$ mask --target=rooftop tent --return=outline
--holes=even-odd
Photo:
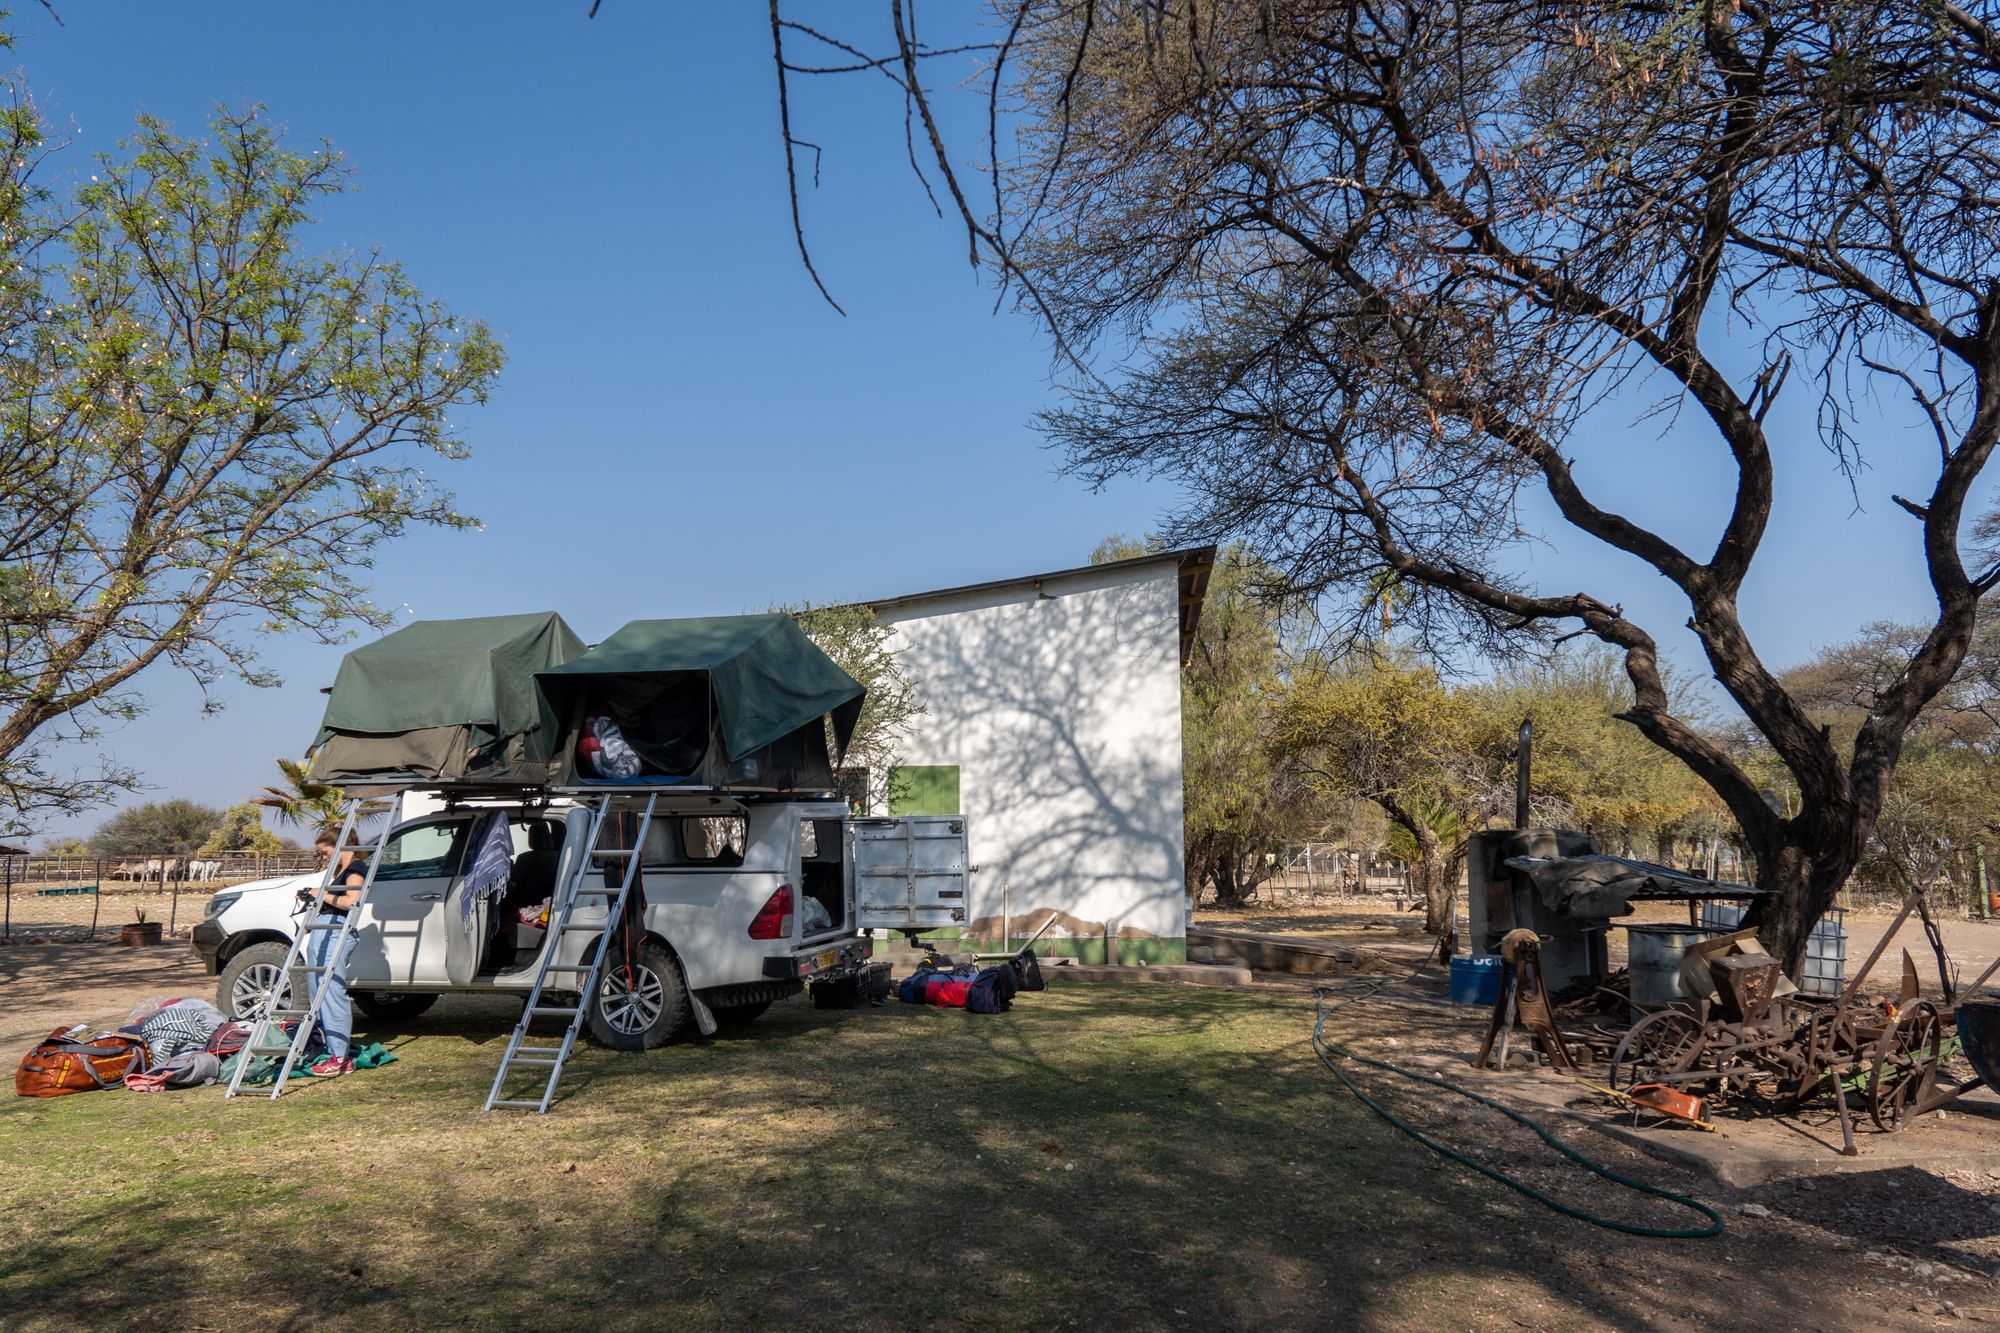
[[[546,783],[561,730],[534,684],[535,673],[581,655],[585,646],[557,614],[543,613],[414,622],[348,654],[342,660],[311,755],[311,778],[338,785],[437,783]]]
[[[578,746],[604,718],[636,755],[638,772],[621,780],[632,782],[676,782],[727,790],[822,791],[832,788],[832,762],[823,719],[831,719],[834,751],[846,750],[866,691],[820,650],[789,615],[775,614],[631,622],[575,660],[541,671],[535,678],[549,707],[564,723],[563,781],[595,781],[602,775],[578,763]]]

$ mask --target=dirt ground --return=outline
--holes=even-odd
[[[1859,1158],[1838,1157],[1839,1134],[1830,1104],[1788,1119],[1751,1121],[1719,1116],[1720,1132],[1745,1151],[1789,1154],[1802,1168],[1796,1175],[1741,1190],[1684,1174],[1671,1187],[1724,1206],[1730,1230],[1750,1252],[1732,1259],[1729,1267],[1767,1282],[1779,1257],[1779,1237],[1806,1242],[1808,1286],[1817,1293],[1798,1311],[1809,1327],[1860,1328],[1966,1321],[2000,1322],[2000,1097],[1983,1089],[1968,1095],[1946,1117],[1928,1116],[1900,1135],[1858,1131]],[[1447,1003],[1442,978],[1428,976],[1341,1008],[1328,1023],[1338,1044],[1362,1054],[1441,1077],[1525,1110],[1578,1150],[1620,1171],[1632,1171],[1641,1154],[1586,1127],[1594,1119],[1638,1123],[1581,1089],[1524,1096],[1523,1079],[1554,1085],[1554,1075],[1477,1073],[1469,1068],[1489,1013]],[[1355,1076],[1389,1107],[1449,1142],[1490,1142],[1497,1165],[1570,1200],[1578,1196],[1568,1168],[1520,1148],[1518,1137],[1478,1133],[1493,1117],[1457,1099],[1364,1067]],[[1702,1136],[1694,1130],[1657,1125],[1646,1132],[1685,1139]],[[1659,1327],[1679,1327],[1670,1306],[1663,1306]],[[1573,1115],[1544,1115],[1536,1106],[1571,1108]],[[1671,1284],[1660,1284],[1663,1303],[1675,1299]]]
[[[168,941],[157,947],[126,948],[102,940],[94,942],[19,942],[0,948],[0,1062],[10,1069],[28,1049],[54,1029],[83,1022],[102,1027],[117,1027],[140,1002],[158,995],[192,996],[213,1000],[215,980],[207,974],[185,940]]]
[[[1301,896],[1237,909],[1197,908],[1194,924],[1283,935],[1295,935],[1379,948],[1390,954],[1421,953],[1429,942],[1422,930],[1421,912],[1396,909],[1394,898],[1384,896],[1352,897],[1343,902],[1323,893],[1316,902]],[[1961,980],[1968,983],[2000,955],[2000,921],[1973,921],[1961,917],[1940,922],[1948,956],[1960,968]],[[1913,917],[1901,927],[1891,948],[1877,966],[1887,978],[1900,974],[1899,948],[1909,949],[1927,995],[1936,991],[1936,964],[1918,921]],[[1849,912],[1843,923],[1848,932],[1847,957],[1851,976],[1893,922],[1893,912]],[[1684,906],[1648,902],[1620,923],[1678,923],[1687,920]],[[1607,949],[1613,969],[1625,965],[1627,934],[1615,925],[1608,934]]]
[[[1968,1094],[1941,1115],[1926,1116],[1898,1135],[1881,1133],[1861,1114],[1856,1159],[1839,1157],[1840,1134],[1833,1105],[1825,1100],[1792,1117],[1756,1117],[1724,1108],[1713,1113],[1723,1142],[1702,1144],[1711,1157],[1732,1152],[1768,1168],[1778,1180],[1735,1192],[1736,1203],[1767,1211],[1772,1222],[1799,1226],[1861,1246],[1862,1272],[1899,1271],[1926,1278],[1954,1272],[1985,1291],[1980,1300],[2000,1306],[1990,1287],[2000,1272],[2000,1096],[1983,1088]],[[1338,1024],[1355,1028],[1354,1048],[1459,1082],[1512,1104],[1558,1108],[1593,1120],[1619,1119],[1608,1101],[1561,1086],[1552,1075],[1476,1074],[1467,1067],[1490,1016],[1487,1010],[1448,1005],[1441,970],[1434,967],[1411,985],[1391,985],[1368,1003],[1342,1010]],[[1355,898],[1344,902],[1301,902],[1197,913],[1197,924],[1333,941],[1373,949],[1414,966],[1428,945],[1418,914],[1396,911],[1392,900]],[[2000,923],[1960,920],[1943,923],[1947,951],[1967,982],[2000,954]],[[1915,920],[1905,924],[1870,977],[1880,989],[1889,990],[1901,971],[1896,947],[1909,948],[1926,994],[1937,994],[1935,962]],[[1850,976],[1893,922],[1888,914],[1848,914]],[[1642,907],[1632,921],[1684,921],[1686,909],[1655,904]],[[1625,964],[1624,931],[1611,931],[1612,967]],[[1648,1135],[1700,1137],[1696,1131],[1649,1125]],[[1958,1060],[1946,1070],[1956,1080],[1972,1073]],[[1607,1034],[1621,1030],[1622,1020],[1611,1016],[1600,1023]],[[1545,1080],[1559,1090],[1528,1089],[1522,1079]],[[1957,1317],[1982,1317],[1959,1302]],[[1585,1075],[1603,1081],[1602,1066]]]

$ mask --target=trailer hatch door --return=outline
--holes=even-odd
[[[856,927],[898,931],[920,931],[963,926],[967,920],[969,873],[964,817],[959,815],[914,815],[889,818],[859,818],[848,821],[855,880]]]

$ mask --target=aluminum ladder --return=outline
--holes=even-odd
[[[293,1068],[310,1043],[326,993],[324,984],[307,984],[332,969],[332,964],[318,966],[305,963],[312,939],[331,931],[335,938],[328,957],[338,961],[343,955],[375,879],[382,842],[393,828],[400,797],[365,797],[346,800],[335,851],[314,890],[311,902],[293,939],[280,975],[282,980],[267,992],[250,1026],[250,1033],[225,1092],[225,1101],[240,1092],[247,1072],[264,1057],[284,1056],[269,1095],[273,1101],[283,1094]],[[320,923],[317,918],[346,852],[366,859],[365,878],[358,897],[337,924]],[[298,1022],[289,1040],[270,1040],[286,1021]]]
[[[659,798],[656,792],[646,797],[630,847],[608,848],[601,846],[606,829],[618,826],[615,794],[597,796],[584,849],[556,899],[537,975],[503,1055],[483,1110],[530,1109],[545,1115],[586,1020],[588,1008],[600,982],[609,945],[639,871],[641,856]],[[562,942],[572,933],[597,932],[604,936],[587,963],[559,963]],[[509,1075],[518,1067],[547,1073],[538,1097],[504,1098],[502,1094]],[[582,975],[573,1006],[542,1003],[552,974]],[[609,899],[604,924],[581,924],[571,921],[578,902],[586,898]],[[559,1042],[530,1045],[532,1026],[538,1019],[567,1019]],[[598,864],[623,861],[624,869],[616,888],[610,886],[608,867],[598,888],[587,884]]]

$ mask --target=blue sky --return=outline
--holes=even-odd
[[[610,0],[587,22],[588,2],[291,5],[58,0],[61,27],[33,2],[15,6],[16,57],[56,120],[75,122],[67,169],[117,141],[142,109],[192,131],[215,103],[262,102],[299,147],[329,139],[355,166],[363,189],[329,209],[317,233],[326,246],[379,247],[462,314],[486,319],[505,340],[511,360],[490,406],[458,415],[475,456],[447,473],[483,533],[414,535],[386,552],[374,573],[379,602],[430,618],[556,608],[590,641],[634,617],[727,613],[788,601],[861,598],[1073,565],[1106,533],[1146,531],[1176,498],[1170,486],[1132,482],[1096,494],[1060,477],[1029,422],[1050,393],[1047,343],[1024,317],[993,313],[992,291],[967,269],[962,231],[934,215],[905,163],[899,101],[881,80],[811,81],[794,94],[795,130],[825,146],[820,187],[804,198],[818,265],[848,316],[824,305],[799,264],[790,235],[764,6]],[[1887,502],[1914,483],[1891,465],[1863,476],[1862,509],[1804,429],[1780,431],[1784,465],[1793,475],[1744,606],[1768,658],[1786,663],[1872,619],[1925,605],[1912,522]],[[266,648],[286,687],[227,690],[228,711],[203,720],[193,691],[165,673],[149,678],[150,715],[107,736],[104,748],[145,772],[154,790],[219,804],[242,798],[310,740],[341,649],[281,638]],[[1599,413],[1579,451],[1584,477],[1672,532],[1704,530],[1726,458],[1695,431],[1677,449],[1616,413]],[[1577,541],[1530,556],[1535,576],[1625,602],[1693,666],[1680,608],[1657,577]],[[101,813],[52,827],[83,832]]]

